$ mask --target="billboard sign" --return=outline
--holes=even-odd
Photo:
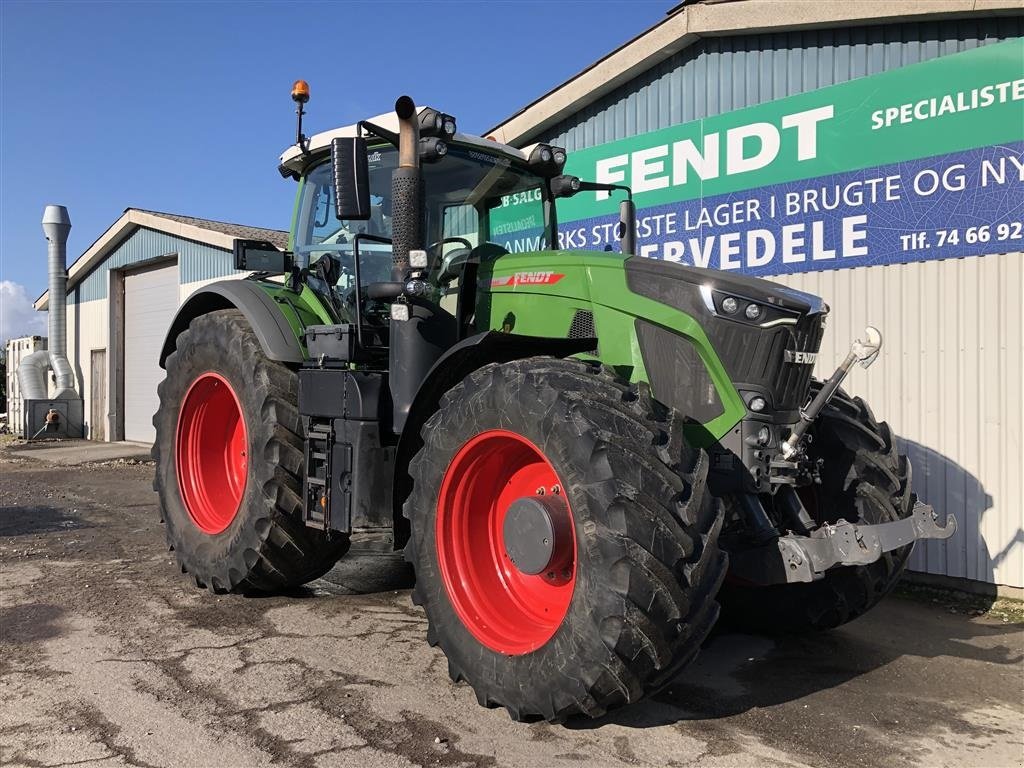
[[[1015,39],[571,153],[566,172],[586,179],[630,185],[638,210],[638,250],[644,256],[757,275],[766,275],[948,258],[1024,249],[1024,40]],[[583,193],[558,203],[561,248],[619,250],[615,228],[619,198],[602,193]],[[506,237],[510,250],[527,250],[512,231]]]

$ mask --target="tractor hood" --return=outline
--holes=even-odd
[[[625,265],[629,287],[636,293],[678,307],[680,287],[677,281],[696,286],[707,309],[715,314],[729,315],[721,308],[718,294],[723,294],[722,299],[732,297],[738,300],[739,314],[745,310],[745,303],[756,303],[764,307],[773,316],[775,308],[785,314],[826,314],[830,309],[819,297],[762,279],[728,272],[645,258],[633,257],[626,260]],[[760,318],[761,325],[777,318]],[[691,289],[683,289],[689,294]]]
[[[610,252],[556,251],[505,254],[480,264],[477,330],[498,330],[531,336],[568,338],[595,337],[601,362],[650,383],[657,398],[703,425],[714,440],[728,432],[746,413],[745,402],[755,395],[765,398],[771,418],[788,425],[806,398],[828,308],[820,298],[764,280],[726,272]]]
[[[628,309],[629,302],[623,290],[666,304],[695,317],[711,314],[746,325],[752,324],[767,328],[790,324],[793,317],[828,314],[829,308],[819,297],[762,279],[733,273],[611,252],[572,250],[504,254],[481,266],[491,291],[555,295],[591,300],[613,307]],[[744,316],[747,305],[758,304],[762,313],[755,322]],[[738,309],[735,313],[726,312],[720,303],[730,296],[736,300]],[[620,277],[625,274],[625,287]],[[617,279],[607,279],[613,273]]]
[[[818,297],[764,280],[726,272],[634,257],[625,261],[626,281],[631,292],[677,309],[698,320],[733,384],[745,401],[756,394],[766,398],[770,410],[783,422],[790,420],[795,409],[805,404],[813,366],[821,341],[828,306]],[[667,341],[649,332],[640,342],[645,351],[645,360],[660,360],[666,356]]]

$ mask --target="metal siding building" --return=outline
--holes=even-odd
[[[951,540],[920,542],[909,567],[920,572],[1018,588],[1024,587],[1024,315],[1024,258],[1020,252],[912,263],[791,274],[769,278],[822,297],[833,307],[817,367],[818,376],[834,369],[846,354],[848,343],[870,322],[887,334],[882,360],[869,372],[855,371],[846,387],[869,401],[877,415],[890,423],[913,464],[915,491],[941,514],[954,513],[960,526]],[[771,20],[771,15],[801,14],[812,5],[745,0],[725,3],[683,3],[674,13],[692,13],[689,20],[663,22],[491,130],[496,139],[521,146],[542,140],[575,151],[1022,36],[1024,28],[1019,5],[990,2],[993,12],[973,12],[972,4],[906,3],[899,10],[909,16],[915,5],[926,17],[895,23],[876,18],[865,24],[851,20],[865,4],[817,3],[818,18],[795,29],[763,30],[786,22]],[[757,18],[762,31],[715,21],[726,12],[736,19]],[[654,37],[643,54],[631,51],[646,36]],[[602,81],[615,83],[598,94],[586,91]],[[671,22],[679,30],[674,38],[663,30]],[[703,24],[710,31],[692,33]]]
[[[573,151],[750,106],[1021,36],[1024,32],[1024,20],[1020,17],[995,17],[828,29],[819,29],[703,39],[533,138]]]
[[[176,309],[198,288],[217,279],[249,273],[234,270],[232,247],[237,238],[265,239],[282,248],[287,247],[287,233],[171,214],[129,209],[68,269],[68,356],[76,375],[78,389],[83,396],[86,434],[90,439],[152,442],[154,435],[151,419],[158,406],[156,384],[164,377],[156,359]],[[45,292],[34,304],[38,310],[48,309],[48,296]]]

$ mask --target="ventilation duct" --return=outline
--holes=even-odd
[[[48,352],[50,366],[55,375],[57,388],[56,399],[76,398],[74,372],[66,356],[67,348],[66,340],[67,330],[66,304],[67,284],[66,246],[71,224],[66,206],[48,205],[43,214],[42,225],[48,244],[49,296],[48,331]]]
[[[45,350],[38,350],[22,358],[17,369],[17,374],[20,390],[20,396],[22,400],[48,399],[48,389],[46,383],[46,372],[49,367],[49,353]]]
[[[48,242],[48,296],[49,300],[47,349],[34,352],[21,360],[17,373],[23,401],[49,399],[46,372],[48,368],[54,371],[57,391],[54,399],[76,399],[75,375],[66,355],[67,320],[66,315],[66,244],[71,225],[67,209],[63,206],[49,205],[45,208],[42,220],[43,230]]]

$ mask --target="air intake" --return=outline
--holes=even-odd
[[[568,334],[568,338],[573,339],[596,338],[596,336],[593,313],[586,310],[578,310],[575,314],[569,328]]]

